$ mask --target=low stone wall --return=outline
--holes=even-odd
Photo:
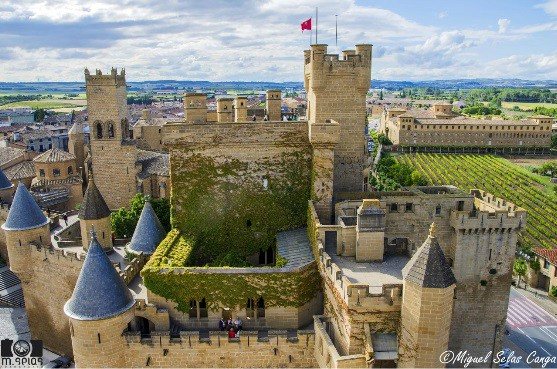
[[[237,367],[241,368],[254,367],[316,367],[317,363],[313,355],[314,349],[315,336],[313,331],[298,331],[294,334],[289,334],[285,331],[271,331],[265,336],[253,331],[241,331],[239,338],[228,339],[226,332],[210,332],[203,334],[197,331],[183,331],[171,338],[168,332],[152,332],[149,338],[142,338],[139,333],[125,333],[124,337],[127,343],[127,349],[125,353],[127,367]]]
[[[315,347],[314,356],[320,368],[362,368],[370,366],[366,362],[366,357],[362,354],[349,355],[345,356],[341,356],[327,332],[324,324],[327,318],[320,316],[315,316],[314,319],[315,341]]]

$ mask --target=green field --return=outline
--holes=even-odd
[[[448,184],[467,190],[474,188],[483,190],[512,202],[528,211],[526,230],[522,232],[521,240],[523,247],[542,247],[553,248],[557,247],[557,198],[553,191],[553,186],[546,177],[531,173],[528,169],[514,164],[505,159],[489,155],[458,154],[454,155],[420,153],[418,154],[407,154],[396,157],[399,162],[407,163],[424,174],[430,183],[435,185]]]
[[[0,109],[19,107],[29,107],[32,109],[43,109],[62,110],[60,111],[69,110],[83,110],[86,106],[86,100],[82,99],[71,99],[53,98],[51,99],[45,99],[29,100],[14,102],[6,104],[0,106]]]
[[[539,107],[552,108],[557,108],[557,104],[553,103],[541,103],[515,102],[506,102],[506,101],[501,103],[503,109],[511,109],[515,106],[517,106],[522,110],[531,110],[539,106]]]

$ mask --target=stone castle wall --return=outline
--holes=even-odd
[[[122,145],[119,141],[111,140],[91,140],[92,162],[95,182],[107,204],[110,209],[116,209],[129,206],[130,201],[136,193],[136,177],[138,170],[136,167],[137,149],[132,145]]]
[[[315,340],[313,331],[298,331],[296,338],[288,338],[285,331],[277,332],[269,331],[268,338],[258,338],[257,332],[241,331],[239,339],[228,339],[225,333],[211,332],[209,336],[200,338],[199,332],[185,332],[180,332],[179,338],[170,338],[167,332],[154,332],[149,339],[142,339],[138,334],[128,333],[124,337],[128,346],[124,349],[127,367],[143,367],[147,366],[172,368],[177,367],[237,367],[242,368],[265,367],[300,367],[305,368],[318,366],[313,354]]]

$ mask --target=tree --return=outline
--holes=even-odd
[[[428,183],[426,176],[420,172],[416,170],[414,170],[411,175],[411,177],[413,185],[420,186],[426,186]]]
[[[551,141],[551,147],[553,148],[557,148],[557,134],[553,135],[552,134]]]
[[[516,258],[513,266],[513,270],[514,274],[518,276],[518,285],[520,285],[521,279],[522,278],[526,275],[527,269],[527,265],[526,261],[522,258]]]
[[[34,114],[34,121],[37,122],[42,122],[44,119],[46,115],[46,111],[44,109],[40,108],[41,109],[36,109],[33,114]]]
[[[134,231],[144,205],[146,200],[150,201],[156,214],[166,231],[170,231],[170,205],[169,200],[165,198],[159,199],[150,199],[149,197],[142,194],[137,194],[131,199],[129,209],[123,208],[123,207],[111,214],[111,221],[113,230],[116,236],[120,238],[127,237],[131,237]]]
[[[380,90],[379,95],[379,100],[383,100],[383,92],[384,91]]]

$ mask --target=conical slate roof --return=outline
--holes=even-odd
[[[128,310],[134,305],[135,301],[127,286],[117,272],[96,238],[96,234],[92,232],[91,242],[71,298],[64,304],[64,311],[67,316],[79,320],[96,320],[109,318],[120,314]]]
[[[142,252],[148,255],[152,255],[158,245],[165,236],[165,231],[154,210],[150,202],[146,201],[144,206],[128,248],[134,252]]]
[[[10,181],[6,176],[4,172],[0,169],[0,190],[4,190],[13,187],[13,185]]]
[[[6,220],[2,227],[5,230],[25,230],[37,228],[49,223],[49,221],[37,204],[35,200],[24,185],[20,181],[15,194]]]
[[[445,288],[457,283],[455,277],[434,234],[434,224],[432,224],[429,235],[424,243],[416,252],[404,268],[402,272],[405,281],[409,281],[425,288]]]
[[[105,218],[110,215],[110,210],[107,205],[102,195],[96,186],[92,177],[89,180],[88,186],[84,194],[83,200],[78,216],[79,219],[84,220],[93,220]]]

